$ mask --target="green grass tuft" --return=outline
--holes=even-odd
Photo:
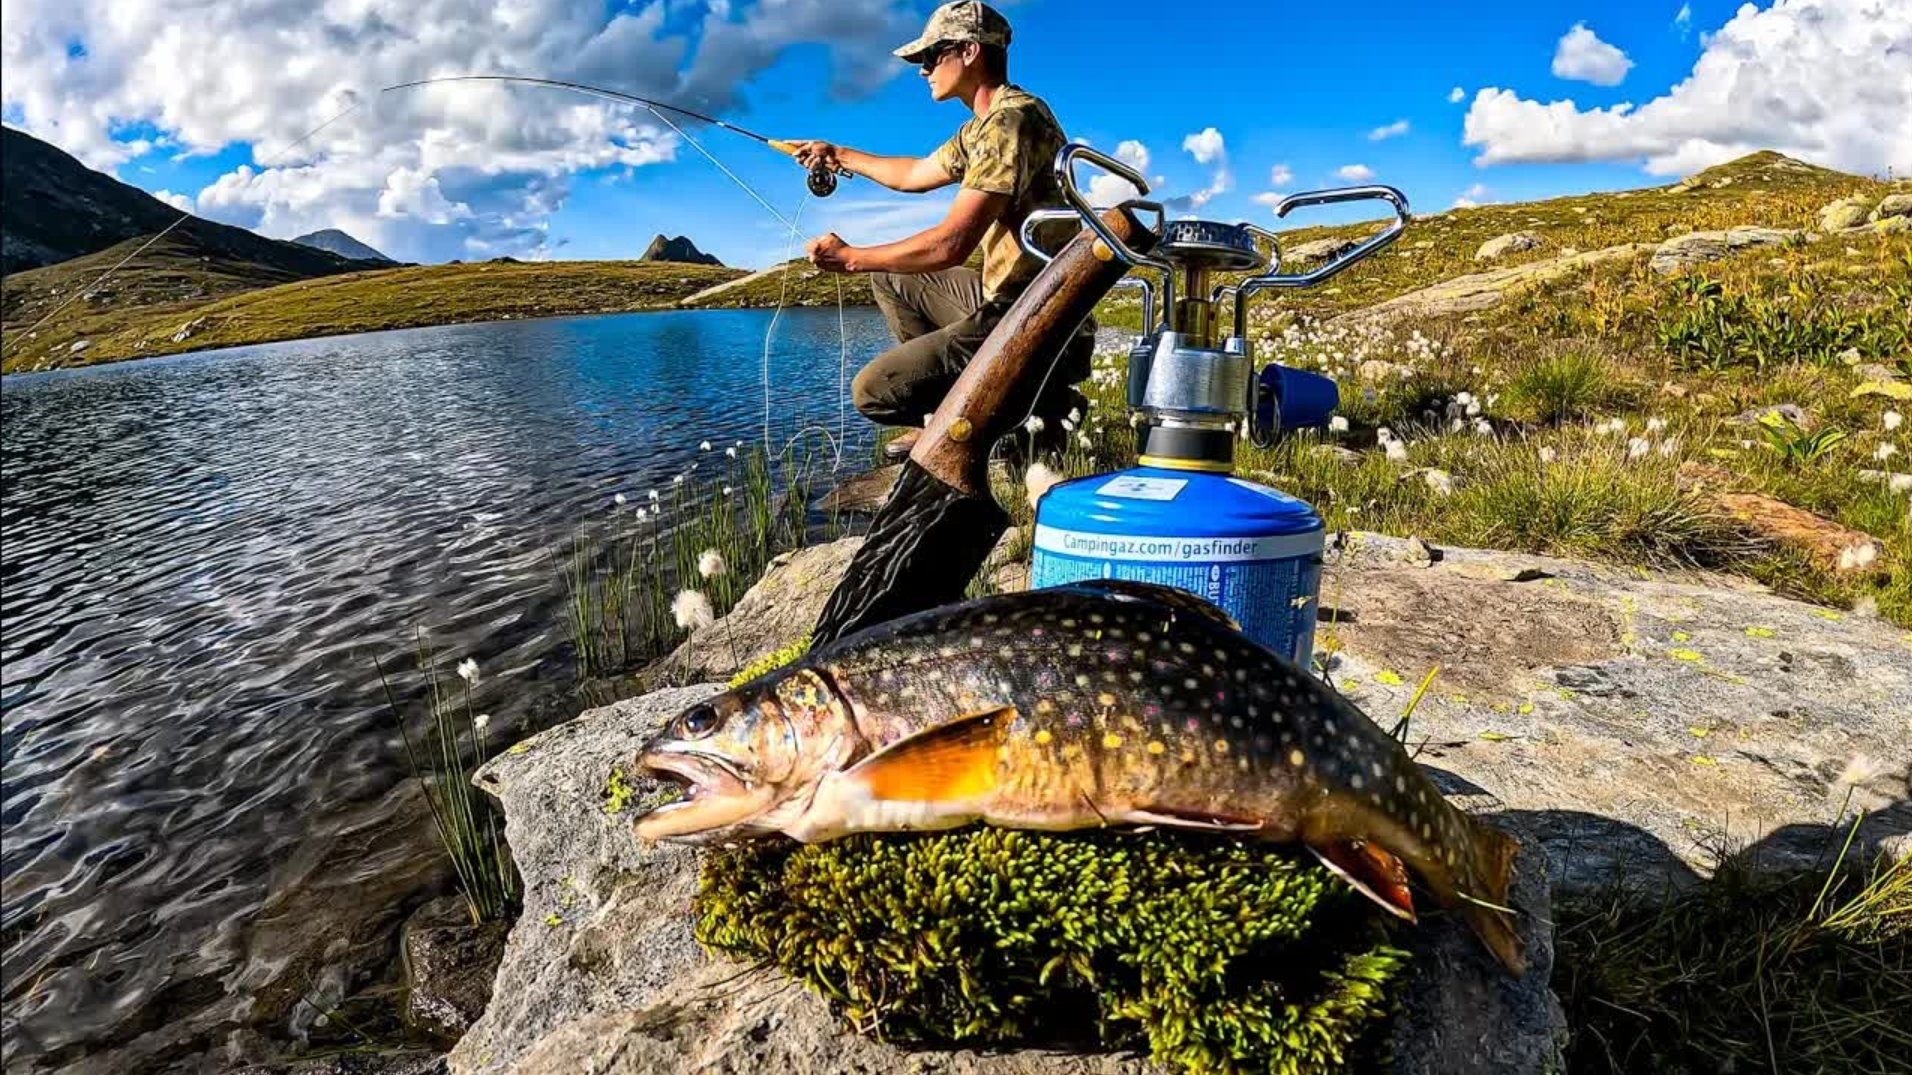
[[[1519,371],[1507,388],[1507,413],[1511,417],[1530,422],[1549,425],[1586,419],[1605,413],[1630,402],[1630,395],[1617,381],[1609,365],[1586,351],[1572,350],[1543,358]]]
[[[1140,1049],[1170,1069],[1191,1072],[1338,1072],[1373,1054],[1408,954],[1388,943],[1385,920],[1361,896],[1291,848],[1099,833],[1062,835],[982,827],[949,833],[883,838],[859,836],[821,845],[759,844],[707,855],[696,901],[696,937],[705,946],[779,966],[828,998],[841,1016],[861,1031],[898,1044],[978,1046],[1049,1044],[1092,1050]]]

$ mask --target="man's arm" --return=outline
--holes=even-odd
[[[959,190],[947,216],[931,228],[891,243],[869,247],[851,247],[832,233],[811,242],[809,250],[811,263],[832,271],[859,272],[881,271],[913,274],[938,271],[963,264],[975,249],[990,224],[1002,216],[1012,204],[1012,196],[965,187]]]
[[[898,192],[920,193],[946,186],[955,179],[932,157],[881,156],[820,141],[797,142],[796,160],[808,167],[820,160],[828,167],[840,166]]]

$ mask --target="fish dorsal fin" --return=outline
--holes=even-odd
[[[923,802],[972,800],[995,788],[1000,750],[1019,712],[1010,705],[963,715],[890,744],[843,773],[844,779],[862,786],[872,799]]]
[[[1400,859],[1374,843],[1349,841],[1319,847],[1308,845],[1310,850],[1327,868],[1391,914],[1411,922],[1417,921],[1406,870]]]
[[[1172,610],[1203,617],[1234,630],[1240,630],[1240,625],[1223,609],[1190,591],[1161,584],[1128,579],[1090,578],[1066,583],[1068,587],[1092,592],[1122,600],[1140,601],[1160,605]]]

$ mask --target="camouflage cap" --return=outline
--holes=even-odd
[[[1003,15],[979,0],[955,0],[943,4],[932,12],[921,35],[916,39],[894,50],[894,55],[911,63],[919,62],[931,49],[942,43],[971,42],[987,45],[1007,46],[1011,39],[1011,28]]]

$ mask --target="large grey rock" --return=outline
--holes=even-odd
[[[635,750],[650,733],[685,707],[721,689],[715,683],[667,690],[592,711],[520,744],[488,763],[473,779],[503,802],[507,838],[524,881],[524,914],[513,928],[488,1011],[453,1049],[449,1066],[456,1075],[605,1073],[780,1072],[801,1075],[841,1072],[1000,1075],[1143,1075],[1160,1070],[1131,1056],[1043,1051],[903,1050],[842,1029],[819,996],[774,970],[746,966],[706,954],[691,936],[689,907],[699,872],[694,849],[640,846],[629,830],[637,806],[606,798],[612,769],[629,769]],[[1402,1016],[1392,1031],[1392,1049],[1413,1074],[1542,1072],[1565,1026],[1548,984],[1552,961],[1544,847],[1525,848],[1513,902],[1520,910],[1532,968],[1521,981],[1506,980],[1456,918],[1430,915],[1409,936],[1416,956]],[[655,791],[657,785],[639,778],[634,802]]]
[[[1666,274],[1683,271],[1697,265],[1719,260],[1749,249],[1786,243],[1807,234],[1799,230],[1752,227],[1742,227],[1716,231],[1696,232],[1676,237],[1660,244],[1649,263],[1649,268],[1656,273]]]
[[[1872,206],[1870,199],[1859,197],[1846,197],[1830,203],[1820,210],[1818,219],[1821,230],[1829,232],[1842,231],[1865,223]]]
[[[863,539],[855,536],[778,555],[763,575],[720,620],[696,631],[656,666],[678,681],[724,680],[754,660],[808,636],[837,580],[841,577]]]
[[[1537,249],[1541,244],[1541,239],[1530,233],[1523,232],[1499,236],[1482,243],[1475,256],[1475,260],[1494,260],[1512,253],[1517,253]]]
[[[1520,288],[1547,283],[1603,262],[1633,258],[1653,248],[1651,243],[1630,244],[1541,259],[1513,266],[1460,276],[1333,318],[1329,324],[1352,323],[1408,317],[1416,318],[1486,310],[1499,304],[1506,295]]]
[[[1281,251],[1283,262],[1290,264],[1334,258],[1354,248],[1358,244],[1355,239],[1337,237],[1317,240],[1299,244]]]
[[[1873,210],[1867,219],[1875,223],[1891,218],[1901,218],[1912,217],[1912,193],[1901,193],[1887,196]]]

